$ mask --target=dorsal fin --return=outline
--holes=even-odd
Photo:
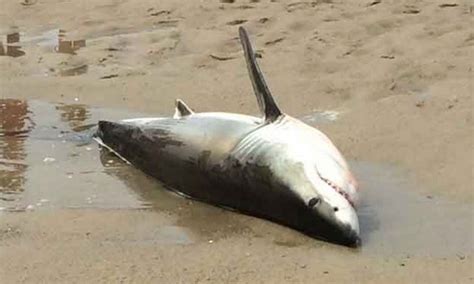
[[[175,104],[175,113],[173,117],[173,118],[177,119],[190,115],[194,113],[191,108],[186,105],[182,100],[178,99],[176,99]]]
[[[262,73],[256,61],[256,58],[249,39],[248,35],[246,31],[243,27],[239,27],[239,34],[241,43],[243,48],[248,70],[249,74],[255,94],[256,95],[260,111],[264,114],[264,118],[266,122],[272,122],[276,120],[282,113],[276,104],[271,94],[269,89],[266,84]]]

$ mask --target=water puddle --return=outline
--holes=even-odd
[[[223,209],[184,198],[167,190],[156,180],[144,174],[140,171],[132,166],[126,164],[119,158],[105,149],[100,150],[100,160],[104,168],[104,173],[116,180],[120,181],[131,191],[144,200],[144,205],[148,208],[152,208],[156,211],[171,215],[176,217],[175,225],[181,228],[186,228],[190,231],[196,233],[205,238],[211,238],[215,240],[221,238],[236,234],[248,233],[252,233],[251,228],[242,220],[240,215]],[[208,221],[212,219],[212,223]]]
[[[121,76],[134,76],[146,74],[141,67],[137,66],[137,62],[148,62],[153,65],[159,57],[166,56],[174,52],[180,40],[180,34],[178,30],[172,27],[168,28],[161,26],[154,26],[145,30],[134,27],[114,27],[89,31],[80,29],[68,31],[59,28],[43,30],[19,27],[0,29],[0,56],[11,58],[12,62],[2,60],[0,63],[7,64],[24,71],[20,73],[37,77],[64,77],[79,76],[87,73],[91,76],[96,76],[101,79],[109,79]],[[22,56],[29,60],[22,60]]]
[[[54,30],[49,30],[38,35],[29,36],[19,32],[10,33],[5,36],[6,40],[6,44],[4,46],[3,41],[0,41],[0,56],[20,57],[26,54],[23,48],[40,47],[44,47],[53,52],[75,55],[77,50],[86,46],[86,39],[78,39],[72,40],[67,38],[67,34],[65,30],[59,29],[52,29]]]
[[[25,101],[10,99],[0,99],[0,212],[15,212],[63,209],[151,209],[162,215],[167,219],[173,219],[174,225],[160,226],[150,239],[139,241],[143,243],[150,242],[168,244],[188,244],[194,240],[193,231],[205,236],[211,235],[215,238],[250,231],[247,225],[242,223],[237,215],[222,209],[185,199],[164,189],[159,182],[126,164],[106,150],[100,148],[91,138],[98,120],[103,119],[113,120],[145,116],[129,112],[94,108],[79,104],[53,104],[37,101]],[[207,222],[212,217],[213,223]]]
[[[313,113],[304,116],[300,118],[302,120],[310,124],[315,124],[328,123],[336,121],[339,117],[340,116],[340,112],[329,110],[317,111],[319,110],[313,110]]]
[[[97,146],[91,143],[91,131],[86,131],[95,125],[98,119],[107,117],[114,118],[126,116],[126,114],[102,111],[90,111],[88,107],[80,104],[60,105],[53,105],[41,102],[0,99],[0,209],[8,211],[32,210],[37,208],[86,207],[113,208],[142,208],[145,204],[134,193],[129,191],[122,183],[104,173],[104,168],[99,160],[99,154]]]
[[[312,247],[316,242],[295,232],[268,235],[253,228],[248,218],[232,212],[183,198],[165,190],[160,183],[128,165],[105,150],[100,150],[90,137],[99,118],[111,120],[144,116],[128,112],[96,108],[80,104],[52,104],[36,101],[25,101],[2,99],[0,103],[0,209],[5,212],[12,211],[30,211],[69,208],[124,209],[151,209],[174,220],[173,225],[160,227],[155,235],[163,244],[172,243],[186,244],[192,242],[194,234],[214,239],[235,235],[247,235],[268,238],[277,245],[290,248],[302,245]],[[358,210],[363,242],[362,248],[355,252],[365,255],[379,255],[408,257],[414,255],[445,256],[473,254],[473,231],[474,225],[472,204],[457,203],[435,196],[424,196],[400,169],[386,165],[366,162],[353,162],[352,166],[361,186],[361,203]],[[144,242],[157,240],[151,237]]]
[[[18,57],[25,55],[25,52],[21,50],[21,47],[17,46],[8,45],[4,46],[0,41],[0,56],[3,56]]]
[[[353,169],[360,182],[361,192],[361,203],[358,210],[363,243],[362,252],[370,254],[397,255],[409,256],[418,255],[444,257],[454,255],[472,254],[474,250],[474,209],[472,204],[464,204],[429,195],[422,195],[416,188],[416,184],[407,178],[407,174],[393,166],[363,162],[352,163]]]

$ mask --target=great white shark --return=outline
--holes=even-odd
[[[239,33],[252,85],[263,117],[256,117],[238,114],[214,112],[196,113],[182,101],[177,99],[174,117],[159,117],[128,119],[116,122],[100,121],[96,136],[98,142],[147,174],[158,179],[169,189],[191,198],[276,222],[298,230],[313,237],[348,246],[356,246],[360,243],[358,219],[355,208],[357,200],[357,184],[346,161],[327,136],[320,131],[282,112],[273,98],[260,70],[246,30],[240,26]]]

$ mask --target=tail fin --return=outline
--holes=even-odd
[[[246,31],[243,27],[239,27],[239,34],[245,57],[249,74],[255,94],[256,95],[260,111],[264,114],[264,118],[266,122],[272,122],[276,120],[282,113],[276,104],[271,94],[269,89],[266,84],[262,73],[256,61],[256,58],[249,39],[248,35]]]

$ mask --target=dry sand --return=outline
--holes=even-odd
[[[223,111],[256,114],[257,109],[237,36],[237,26],[241,24],[247,27],[257,50],[262,56],[260,63],[269,85],[281,108],[290,115],[304,117],[318,110],[333,110],[340,113],[337,122],[320,125],[349,160],[381,163],[401,168],[421,186],[413,187],[421,195],[430,195],[471,207],[473,203],[472,115],[473,9],[472,2],[458,0],[402,1],[238,1],[223,4],[218,1],[157,1],[139,0],[56,1],[48,0],[12,1],[0,0],[0,32],[4,53],[8,53],[5,36],[20,31],[20,43],[11,43],[10,56],[24,51],[23,57],[0,56],[0,98],[9,98],[83,104],[161,114],[171,113],[174,99],[180,97],[197,111]],[[474,281],[472,249],[459,254],[448,255],[384,254],[360,255],[356,252],[315,241],[309,243],[307,238],[280,226],[232,213],[222,213],[232,220],[248,225],[253,233],[225,234],[210,245],[206,240],[190,245],[148,245],[142,240],[153,237],[152,227],[168,223],[153,211],[59,209],[54,211],[0,214],[0,282],[89,283],[102,282],[157,283],[320,283],[346,282],[355,283],[468,283]],[[59,29],[64,30],[66,43],[58,53],[53,51]],[[440,230],[440,234],[457,234]],[[474,223],[471,210],[471,231]],[[280,238],[279,245],[272,241]]]

